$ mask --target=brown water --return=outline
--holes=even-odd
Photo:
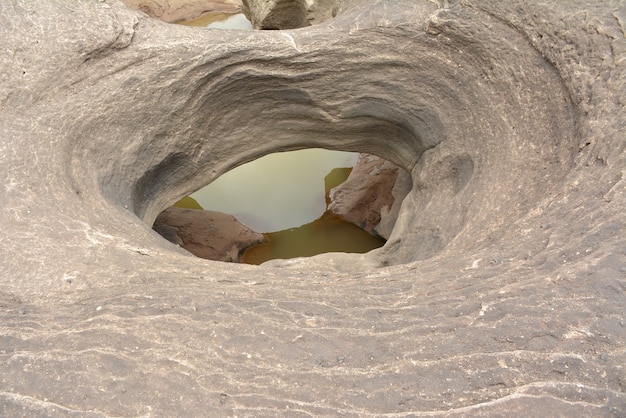
[[[202,207],[196,200],[189,196],[186,196],[174,204],[173,206],[180,208],[187,209],[193,209],[200,210],[204,209]]]
[[[233,213],[241,219],[253,219],[255,215],[253,208],[258,210],[256,216],[262,218],[267,215],[277,218],[270,221],[257,222],[256,226],[248,225],[259,232],[263,232],[268,241],[247,250],[242,257],[242,262],[250,264],[260,264],[268,260],[310,256],[330,252],[364,253],[384,245],[385,239],[373,236],[352,223],[347,222],[324,210],[329,203],[329,191],[345,181],[351,172],[352,167],[329,168],[334,164],[354,163],[356,156],[332,151],[313,149],[280,154],[262,158],[237,168],[218,179],[224,183],[218,188],[207,186],[202,190],[180,200],[175,206],[184,208],[218,210],[228,213]],[[234,210],[212,207],[216,201],[222,203],[238,194],[244,190],[244,198],[250,198],[254,191],[262,194],[253,196],[252,202],[247,204],[246,216],[237,213],[236,205],[227,207]],[[304,215],[305,223],[292,223],[290,211],[299,211],[298,217]],[[262,225],[286,225],[279,229],[261,230]],[[311,210],[321,204],[321,210],[312,216],[316,210]],[[262,209],[271,204],[265,215]],[[290,199],[283,200],[285,193]],[[259,178],[267,180],[260,183]],[[249,185],[252,189],[245,192]]]
[[[353,224],[345,221],[333,214],[325,212],[321,217],[310,223],[298,227],[276,232],[266,233],[267,242],[248,249],[241,258],[241,262],[256,265],[272,259],[285,259],[299,257],[305,257],[330,252],[364,253],[380,247],[386,243],[384,239],[372,235]],[[330,189],[337,186],[347,179],[352,169],[348,168],[335,168],[325,178],[327,202]],[[176,203],[174,206],[181,208],[203,210],[195,199],[187,196]]]
[[[380,247],[386,243],[384,239],[372,235],[355,225],[345,221],[326,211],[320,218],[308,224],[299,227],[271,233],[264,234],[269,242],[252,247],[245,252],[241,258],[242,262],[249,264],[259,264],[272,259],[285,259],[299,257],[306,257],[329,252],[364,253]]]
[[[297,227],[276,232],[266,233],[267,242],[250,248],[242,255],[241,262],[249,264],[260,264],[271,259],[286,259],[298,257],[306,257],[330,252],[365,253],[384,245],[386,241],[382,238],[374,236],[355,225],[345,221],[332,213],[324,212],[322,216],[310,223]],[[326,206],[330,203],[330,190],[344,182],[352,171],[351,167],[333,168],[324,178]]]

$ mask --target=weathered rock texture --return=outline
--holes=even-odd
[[[229,262],[240,262],[240,257],[247,248],[265,241],[264,235],[256,232],[245,226],[232,215],[213,211],[186,209],[171,207],[159,214],[152,228],[165,238],[197,256],[205,259]]]
[[[314,24],[318,24],[326,21],[336,16],[339,10],[342,5],[351,6],[350,1],[324,0],[242,0],[243,6],[242,11],[251,22],[255,29],[269,30],[302,28]]]
[[[374,235],[378,235],[386,239],[390,236],[400,211],[402,201],[411,190],[411,179],[409,173],[394,164],[379,157],[364,154],[360,154],[359,159],[345,182],[334,188],[330,192],[330,198],[331,202],[328,206],[328,211],[360,227]]]
[[[354,1],[338,2],[336,17],[325,23],[290,31],[226,32],[167,25],[112,0],[0,1],[0,379],[0,415],[9,416],[407,416],[625,416],[625,280],[626,134],[625,13],[623,1]],[[376,154],[410,171],[413,185],[385,247],[364,255],[330,254],[258,267],[209,261],[190,256],[149,228],[161,210],[235,166],[270,152],[316,146]]]

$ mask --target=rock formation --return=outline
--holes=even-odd
[[[626,276],[626,141],[626,11],[619,0],[565,2],[476,0],[334,1],[332,19],[296,30],[247,32],[206,30],[166,24],[113,0],[38,1],[10,0],[0,4],[0,415],[6,416],[332,416],[529,416],[625,416]],[[236,166],[274,151],[318,147],[376,154],[411,172],[412,184],[386,246],[363,255],[330,254],[253,266],[198,259],[161,237],[149,227],[162,210]]]
[[[348,179],[343,183],[331,190],[330,195],[331,202],[328,207],[328,211],[362,228],[370,233],[388,239],[397,219],[402,201],[411,190],[411,179],[408,173],[392,163],[376,156],[361,154]]]
[[[265,1],[243,0],[243,11],[252,23],[254,29],[272,30],[301,28],[308,25],[307,14],[307,4],[306,0],[271,0]]]
[[[158,215],[152,228],[165,238],[197,256],[205,259],[229,262],[239,262],[244,251],[250,247],[261,243],[265,240],[264,235],[248,228],[240,222],[232,215],[211,211],[170,207]]]
[[[242,11],[252,23],[255,29],[271,30],[300,28],[315,24],[321,23],[335,17],[341,4],[349,4],[349,1],[342,2],[334,0],[243,0],[243,6]]]

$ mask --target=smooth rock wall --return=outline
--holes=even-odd
[[[621,416],[625,414],[626,277],[625,74],[624,6],[622,1],[560,3],[536,1],[336,1],[334,19],[301,29],[280,31],[223,31],[182,27],[157,21],[114,0],[42,1],[10,0],[0,6],[0,416],[264,416],[285,415],[320,416],[442,415],[453,416]],[[234,167],[273,151],[318,147],[376,154],[410,171],[413,185],[386,246],[364,255],[330,254],[255,267],[196,259],[149,228],[160,211]]]

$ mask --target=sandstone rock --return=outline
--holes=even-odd
[[[263,242],[265,239],[263,235],[248,228],[237,220],[234,216],[219,212],[171,207],[164,211],[156,218],[153,229],[171,242],[180,246],[198,257],[211,260],[231,262],[240,262],[240,257],[247,248]]]
[[[170,23],[193,19],[207,13],[233,14],[241,12],[242,0],[121,0],[128,6],[137,10],[140,10],[150,16]]]
[[[396,165],[379,157],[361,154],[349,177],[345,182],[331,190],[330,195],[331,202],[328,207],[328,211],[360,227],[374,235],[378,235],[386,239],[390,236],[399,212],[402,201],[411,189],[411,180],[409,174]]]
[[[622,0],[547,2],[539,0],[388,1],[336,1],[337,15],[325,23],[287,31],[213,31],[165,24],[112,0],[11,0],[0,2],[0,416],[260,416],[266,415],[341,416],[624,416],[626,215],[626,114],[626,17]],[[234,167],[273,151],[320,147],[378,155],[411,172],[412,184],[386,246],[363,255],[330,254],[258,266],[215,262],[194,257],[156,234],[150,227],[160,211]]]
[[[265,0],[261,1],[255,0],[243,0],[243,10],[255,29],[275,30],[280,29],[293,29],[308,26],[306,0]]]
[[[341,3],[334,0],[243,0],[243,12],[252,23],[255,29],[273,30],[280,29],[292,29],[304,27],[314,24],[322,23],[334,17],[338,12]],[[351,4],[347,0],[344,4]]]

